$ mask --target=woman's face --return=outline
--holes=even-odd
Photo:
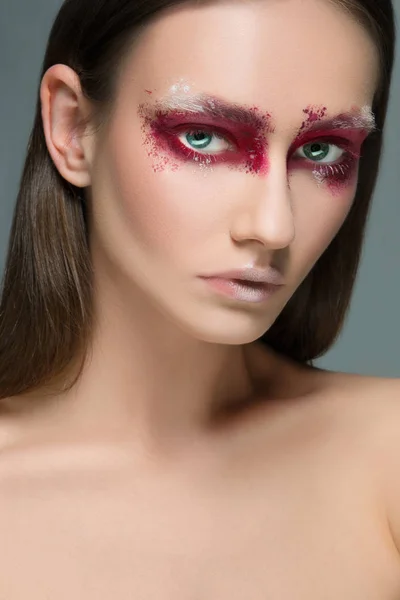
[[[155,306],[172,321],[198,339],[226,344],[249,343],[265,333],[339,230],[349,211],[356,191],[358,164],[363,142],[373,127],[371,108],[378,77],[378,56],[371,39],[361,26],[335,4],[321,0],[218,2],[196,6],[185,4],[159,15],[142,33],[124,64],[113,113],[105,134],[97,144],[92,172],[93,219],[91,245],[97,276],[129,305],[131,295]],[[217,291],[202,277],[249,266],[262,270],[274,266],[286,284],[263,302],[235,299]]]

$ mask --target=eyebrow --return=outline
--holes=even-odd
[[[366,106],[359,110],[346,113],[342,113],[331,118],[321,118],[304,127],[305,132],[310,132],[322,130],[351,129],[357,129],[364,130],[371,133],[377,130],[375,118],[371,108]]]
[[[251,108],[204,93],[190,96],[168,96],[156,102],[158,108],[162,111],[174,110],[196,114],[202,114],[215,119],[224,118],[240,124],[249,125],[259,129],[268,129],[273,132],[270,121],[271,115],[267,112],[263,113],[256,108]],[[347,113],[342,113],[330,118],[322,118],[305,126],[305,132],[309,132],[324,129],[332,130],[337,129],[361,129],[371,133],[376,130],[375,118],[372,109],[367,105],[358,110]]]
[[[199,94],[190,96],[172,96],[161,99],[156,102],[158,108],[162,111],[174,110],[196,114],[202,114],[215,119],[224,118],[235,122],[239,124],[252,126],[261,129],[267,127],[270,116],[267,112],[263,113],[256,108],[252,109],[239,104],[230,102],[214,96],[206,94]]]

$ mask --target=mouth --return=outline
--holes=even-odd
[[[256,282],[237,278],[229,279],[215,276],[217,277],[205,277],[203,278],[213,290],[219,294],[236,300],[241,302],[254,303],[262,303],[267,301],[272,295],[278,291],[281,286],[265,283]]]

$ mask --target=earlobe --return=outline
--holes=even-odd
[[[75,72],[65,65],[58,64],[52,67],[46,72],[42,80],[40,92],[43,125],[46,142],[49,152],[55,165],[62,177],[72,184],[78,187],[87,187],[91,184],[90,171],[90,148],[91,140],[90,136],[84,135],[81,124],[89,116],[83,112],[86,108],[86,101],[82,94],[79,78]]]

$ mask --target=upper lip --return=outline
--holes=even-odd
[[[279,286],[284,285],[283,276],[275,269],[271,267],[263,270],[252,268],[246,268],[236,269],[208,276],[206,277],[211,277],[229,279],[240,280],[274,285]]]

